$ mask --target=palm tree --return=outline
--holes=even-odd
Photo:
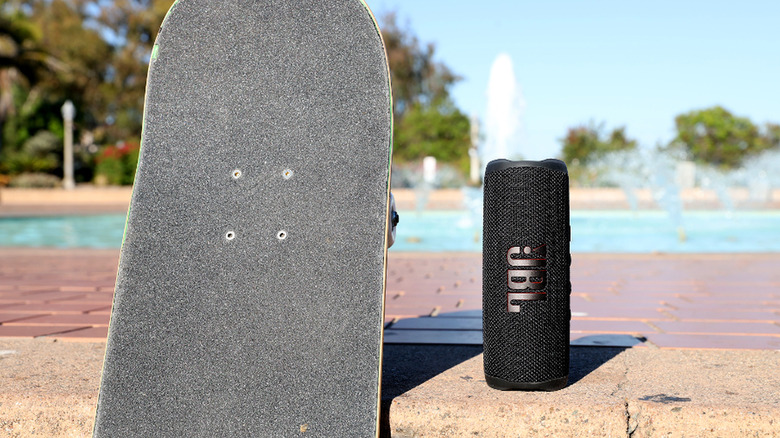
[[[11,10],[7,9],[0,10],[0,130],[4,126],[7,119],[16,113],[17,109],[15,105],[13,93],[15,86],[26,85],[29,89],[28,99],[37,97],[38,91],[38,85],[46,74],[63,68],[62,64],[54,57],[41,48],[38,42],[40,38],[36,29],[25,14],[18,10]],[[2,135],[0,135],[0,151],[2,148]]]

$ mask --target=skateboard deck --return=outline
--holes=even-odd
[[[365,437],[378,435],[392,125],[392,103],[386,55],[376,21],[361,0],[182,0],[174,4],[163,23],[152,54],[147,85],[141,153],[121,253],[94,430],[95,437],[212,436],[300,436]]]

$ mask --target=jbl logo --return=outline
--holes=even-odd
[[[507,312],[520,313],[520,301],[546,300],[545,288],[547,283],[546,258],[546,245],[542,245],[536,248],[532,248],[528,246],[522,248],[518,246],[510,248],[507,253],[507,262],[509,266],[507,273],[507,286],[511,290],[507,292]]]

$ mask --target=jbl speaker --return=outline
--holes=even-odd
[[[501,159],[492,161],[487,166],[484,178],[483,277],[483,311],[484,367],[487,384],[496,389],[543,390],[558,390],[567,384],[569,367],[570,283],[570,267],[569,184],[567,167],[562,161],[551,159],[540,161],[512,161]]]

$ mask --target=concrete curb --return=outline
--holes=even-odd
[[[383,436],[408,437],[642,436],[701,437],[780,436],[780,351],[760,351],[627,349],[604,347],[572,347],[570,385],[558,392],[503,392],[490,389],[483,381],[480,347],[389,345],[385,348],[383,391],[385,412]],[[50,339],[0,338],[0,435],[11,437],[41,436],[54,437],[81,437],[90,435],[96,403],[105,342],[58,342]]]
[[[484,383],[481,355],[471,358],[393,399],[388,410],[393,437],[463,437],[484,436],[507,437],[564,436],[571,437],[602,436],[648,436],[703,437],[780,436],[780,379],[776,370],[780,368],[780,351],[683,350],[629,349],[598,347],[572,347],[570,385],[557,392],[504,392],[491,389]]]
[[[58,342],[50,339],[14,338],[0,338],[0,436],[7,437],[83,437],[90,436],[97,399],[105,342]]]
[[[80,185],[75,190],[0,188],[0,206],[9,212],[24,211],[28,213],[75,214],[97,210],[119,211],[126,210],[133,190],[130,186],[118,187],[104,187],[89,185]],[[439,189],[424,193],[418,190],[408,189],[392,189],[399,209],[412,211],[418,208],[418,200],[424,203],[424,209],[465,209],[462,189]],[[583,188],[573,187],[570,192],[570,200],[572,209],[630,209],[631,205],[624,190],[617,188]],[[762,200],[754,200],[747,189],[736,188],[729,191],[731,200],[737,208],[766,209],[775,209],[780,207],[780,189],[775,189]],[[680,199],[685,209],[718,209],[724,207],[715,191],[695,188],[680,191]],[[660,209],[654,198],[651,189],[639,189],[634,192],[636,207],[643,209]]]

